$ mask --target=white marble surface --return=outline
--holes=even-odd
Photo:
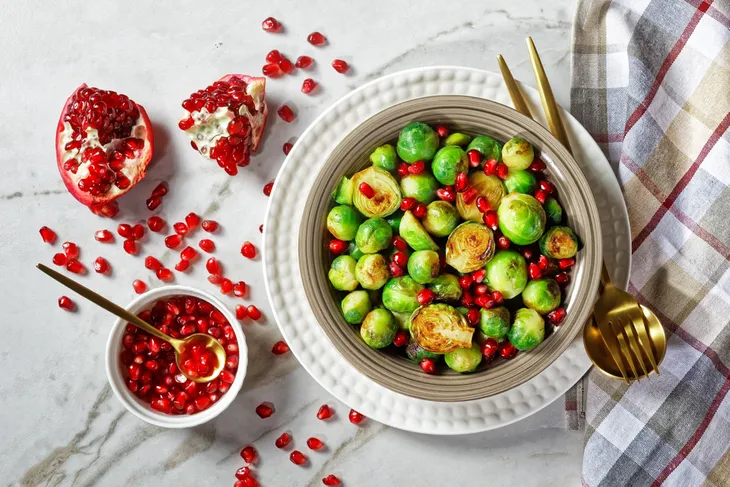
[[[574,5],[569,1],[433,2],[432,9],[402,0],[358,2],[302,2],[278,0],[267,2],[39,2],[6,2],[0,22],[0,159],[6,173],[0,180],[0,242],[4,253],[0,286],[5,338],[0,343],[0,477],[6,485],[233,485],[233,473],[242,463],[237,451],[252,441],[263,457],[257,471],[263,486],[321,485],[323,475],[335,472],[347,486],[432,485],[579,485],[583,434],[562,430],[562,404],[557,402],[530,418],[500,430],[466,437],[439,438],[410,434],[370,422],[357,428],[346,421],[347,407],[335,401],[309,377],[292,356],[275,357],[268,351],[280,335],[271,319],[245,326],[252,357],[243,391],[227,412],[211,423],[188,431],[171,431],[149,426],[126,413],[110,391],[103,368],[103,350],[112,317],[79,299],[32,268],[36,262],[48,262],[65,239],[78,243],[86,266],[101,254],[114,266],[111,278],[89,273],[81,281],[123,304],[135,297],[130,282],[137,277],[154,286],[161,284],[143,267],[143,258],[125,255],[118,240],[113,246],[94,242],[93,231],[148,218],[144,200],[159,181],[166,180],[171,186],[160,213],[172,224],[191,210],[220,221],[223,231],[215,237],[219,257],[234,276],[251,284],[250,300],[268,314],[260,261],[245,261],[238,252],[242,240],[260,241],[259,228],[267,201],[260,188],[275,175],[283,159],[281,143],[294,139],[323,109],[347,91],[385,73],[423,65],[454,64],[496,70],[495,54],[504,54],[516,77],[533,83],[523,37],[533,35],[560,103],[568,106],[571,25]],[[145,106],[155,126],[156,156],[146,179],[120,201],[122,209],[116,223],[93,216],[66,192],[56,169],[52,136],[64,99],[82,82],[123,92]],[[276,47],[291,58],[308,53],[318,62],[311,74],[322,86],[312,98],[299,93],[303,73],[267,84],[272,112],[284,101],[295,109],[299,117],[289,126],[272,115],[262,150],[238,177],[231,178],[193,152],[176,126],[183,97],[228,72],[259,73],[266,51]],[[272,443],[283,430],[290,430],[299,449],[309,435],[317,435],[328,443],[328,451],[311,454],[308,468],[295,467]],[[144,240],[142,255],[156,255],[172,267],[177,253],[166,251],[159,234]],[[199,263],[192,272],[176,275],[176,282],[212,290]],[[260,21],[272,14],[287,26],[284,34],[270,35],[260,30]],[[260,420],[252,410],[263,400],[274,402],[277,412],[268,420]],[[324,424],[314,417],[322,402],[336,408],[337,420]],[[324,49],[307,45],[306,34],[320,29],[331,41]],[[52,247],[42,243],[37,230],[44,224],[56,230],[60,240]],[[66,293],[80,304],[72,315],[56,307],[56,299]],[[337,56],[349,61],[353,69],[346,77],[335,73],[328,65]]]

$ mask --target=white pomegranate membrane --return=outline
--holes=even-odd
[[[155,410],[170,415],[194,414],[208,408],[218,401],[229,390],[237,372],[239,361],[238,341],[233,328],[223,314],[210,303],[192,296],[175,296],[156,301],[152,308],[138,313],[140,317],[161,331],[175,338],[184,338],[195,333],[205,333],[216,338],[226,350],[226,364],[219,377],[208,383],[202,384],[189,380],[177,367],[174,351],[169,344],[129,324],[124,333],[120,355],[121,368],[128,389]],[[214,355],[203,349],[196,350],[194,345],[181,357],[181,363],[191,375],[207,375],[208,371],[216,366]]]

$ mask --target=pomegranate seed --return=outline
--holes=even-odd
[[[165,196],[168,192],[168,188],[167,183],[163,181],[163,182],[159,183],[153,190],[151,194],[152,197],[161,198]]]
[[[496,167],[496,176],[503,180],[507,178],[508,177],[509,169],[506,165],[502,163],[498,163]]]
[[[503,235],[500,235],[497,240],[497,243],[500,249],[508,249],[511,245],[511,243],[509,239]]]
[[[417,295],[417,299],[418,303],[422,306],[426,306],[432,302],[435,296],[434,292],[426,287],[420,291]]]
[[[568,269],[574,266],[575,262],[575,258],[569,258],[567,259],[559,259],[557,263],[559,268],[563,270]]]
[[[247,285],[244,281],[240,281],[236,283],[235,283],[233,287],[233,294],[238,297],[243,297],[246,293],[247,289]]]
[[[133,239],[136,240],[140,240],[144,237],[145,231],[144,226],[140,224],[136,224],[133,228]]]
[[[75,304],[71,299],[66,296],[61,296],[58,300],[58,305],[59,307],[68,311],[73,311],[77,308]]]
[[[404,272],[403,268],[399,266],[394,262],[390,262],[392,263],[389,263],[389,272],[391,277],[399,277],[403,276]]]
[[[69,259],[66,264],[66,269],[71,272],[77,274],[83,274],[86,272],[86,268],[79,261],[75,259]]]
[[[460,276],[459,281],[460,287],[465,290],[469,289],[473,282],[473,277],[470,275],[465,275],[461,277]]]
[[[408,260],[408,255],[403,252],[398,251],[394,253],[392,257],[392,261],[397,265],[404,268],[407,264]]]
[[[538,189],[534,194],[535,199],[539,202],[544,205],[548,195],[544,190]]]
[[[538,173],[542,172],[546,169],[546,165],[543,161],[539,159],[535,159],[528,168],[528,170],[534,173]]]
[[[355,425],[362,423],[366,418],[365,416],[353,409],[351,409],[349,415],[349,421],[353,424],[357,424]]]
[[[75,259],[79,257],[79,248],[75,243],[71,242],[65,242],[62,246],[65,256],[69,259]]]
[[[39,231],[42,238],[43,242],[52,244],[56,242],[55,241],[57,237],[56,233],[48,227],[46,226],[42,226]]]
[[[547,314],[548,321],[555,326],[559,326],[565,319],[567,314],[564,308],[558,308]]]
[[[286,353],[290,350],[288,345],[283,341],[278,341],[273,345],[272,349],[272,353],[276,355],[281,355]]]
[[[273,17],[267,17],[262,23],[262,30],[269,32],[278,32],[281,28],[281,23]]]
[[[547,270],[550,264],[550,263],[549,259],[545,256],[544,255],[540,255],[537,263],[540,270],[543,271]]]
[[[53,263],[58,266],[65,266],[68,260],[65,254],[61,253],[57,253],[53,255],[52,261]]]
[[[293,148],[293,144],[288,142],[286,143],[284,143],[282,149],[285,155],[288,155],[292,148]]]
[[[481,319],[481,315],[479,309],[477,308],[470,308],[468,309],[466,317],[468,322],[471,326],[475,326],[479,324]]]
[[[348,243],[337,239],[331,239],[329,243],[329,249],[333,254],[337,255],[341,254],[346,251],[348,247]]]
[[[163,266],[162,265],[159,260],[152,256],[147,256],[145,259],[145,267],[148,269],[155,271],[161,268]]]
[[[547,180],[540,180],[538,184],[539,188],[549,195],[553,193],[554,189],[554,186]]]
[[[244,480],[240,481],[240,486],[234,484],[234,487],[260,487],[260,485],[258,481],[252,476],[247,476]]]
[[[266,403],[261,403],[263,404],[258,405],[255,410],[257,415],[261,418],[264,419],[269,417],[273,414],[274,410],[270,405]]]
[[[406,163],[401,163],[397,166],[397,171],[398,175],[402,178],[408,175],[408,164]]]
[[[291,435],[286,432],[283,432],[275,441],[275,445],[277,448],[282,449],[289,445],[292,440],[292,439]]]
[[[476,297],[474,301],[476,305],[482,308],[489,309],[493,307],[495,303],[491,296],[487,295],[481,295]]]
[[[221,294],[230,294],[232,291],[234,286],[232,281],[228,278],[224,278],[220,284],[220,288]]]
[[[501,292],[497,291],[493,291],[492,294],[492,298],[495,302],[498,305],[503,303],[504,302],[504,298]]]
[[[172,280],[174,276],[173,277],[172,271],[166,268],[161,268],[156,271],[156,275],[158,279],[165,282],[170,281]]]
[[[408,249],[408,245],[403,238],[399,236],[395,236],[393,239],[392,243],[395,248],[400,252],[404,252]]]
[[[285,73],[277,63],[266,63],[262,68],[262,74],[268,77],[274,78],[278,78],[284,75]]]
[[[181,251],[180,256],[182,260],[187,261],[191,261],[197,257],[198,253],[193,247],[187,246]]]
[[[464,307],[469,307],[473,305],[474,303],[474,298],[472,294],[468,291],[464,291],[462,294],[461,303]]]
[[[498,216],[496,211],[490,210],[483,214],[483,220],[484,224],[490,228],[495,231],[499,228]]]
[[[311,66],[314,61],[311,57],[304,55],[298,57],[294,65],[298,68],[305,69]]]
[[[295,114],[289,106],[285,104],[280,107],[277,111],[277,113],[281,119],[287,123],[291,123],[295,118]]]
[[[539,265],[533,262],[529,264],[528,269],[528,274],[530,278],[530,279],[534,280],[539,279],[542,277],[542,271],[539,266]]]
[[[302,85],[301,90],[302,93],[309,94],[317,87],[317,83],[311,78],[307,78],[303,81]],[[288,154],[287,150],[284,152]]]
[[[478,283],[482,283],[486,275],[486,270],[484,269],[480,269],[478,270],[473,272],[471,275],[473,282]]]
[[[469,162],[470,167],[474,168],[478,167],[481,163],[481,153],[478,151],[474,149],[467,151],[467,154]]]
[[[531,247],[527,247],[522,249],[522,254],[525,259],[529,261],[533,258],[534,254],[534,250]]]
[[[201,224],[202,229],[207,232],[211,233],[216,231],[218,227],[219,226],[217,222],[213,220],[204,220]]]
[[[456,192],[460,193],[464,192],[467,188],[468,184],[468,177],[466,173],[458,173],[456,176],[454,186]]]
[[[210,283],[216,285],[220,285],[223,280],[223,276],[219,274],[210,274],[207,279]]]
[[[270,196],[274,183],[274,181],[272,181],[263,186],[263,192],[266,196]]]
[[[489,201],[486,197],[482,196],[478,196],[476,199],[476,206],[478,210],[482,213],[484,213],[492,209],[492,207]]]
[[[517,350],[512,343],[506,341],[499,344],[498,351],[501,357],[508,360],[513,358],[517,355]]]
[[[283,58],[279,50],[274,49],[267,54],[265,60],[269,63],[277,63]]]
[[[235,309],[236,317],[239,320],[245,319],[248,315],[247,311],[246,306],[239,304],[240,305],[236,305]]]
[[[242,467],[237,470],[235,474],[234,474],[237,479],[242,480],[245,478],[250,476],[251,474],[250,468],[246,466],[247,467]]]
[[[206,270],[207,270],[209,274],[221,274],[222,270],[222,269],[220,264],[215,257],[212,257],[207,260],[206,265]]]
[[[473,187],[469,187],[469,188],[465,190],[462,194],[462,196],[464,203],[468,205],[472,203],[478,196],[478,191],[477,189]]]
[[[191,229],[197,227],[200,222],[200,218],[196,213],[192,212],[185,216],[185,222],[189,231]]]
[[[397,331],[393,341],[393,344],[397,347],[402,347],[406,345],[409,340],[410,336],[409,332],[408,332],[404,330],[401,330]]]
[[[125,252],[131,255],[136,255],[138,250],[137,246],[136,241],[131,239],[128,239],[123,242],[123,247]]]
[[[293,63],[287,58],[286,57],[282,57],[282,59],[277,63],[281,69],[284,73],[289,74],[293,71],[294,67]]]
[[[445,186],[447,187],[437,189],[436,193],[437,197],[444,201],[450,202],[454,202],[456,198],[456,194],[452,186]]]
[[[133,229],[131,225],[122,223],[124,224],[119,224],[117,228],[117,233],[122,237],[126,239],[129,239],[133,238]]]
[[[163,201],[159,198],[155,197],[151,197],[146,200],[146,204],[147,208],[151,211],[153,211],[159,207],[162,202]]]
[[[496,174],[497,170],[498,161],[494,159],[490,159],[485,162],[485,163],[483,171],[486,175],[492,175]]]
[[[262,314],[258,308],[254,305],[249,305],[247,309],[249,317],[253,320],[255,321],[259,320],[262,316]]]
[[[183,236],[187,234],[188,232],[188,228],[186,224],[182,222],[177,222],[173,224],[173,229],[178,235]]]
[[[439,125],[436,129],[437,134],[442,138],[446,137],[449,135],[449,131],[447,127],[443,125]]]
[[[258,456],[257,452],[253,446],[248,445],[241,450],[240,454],[244,461],[249,464],[255,464]]]
[[[323,448],[324,447],[324,443],[319,439],[315,437],[309,437],[306,442],[308,447],[312,450],[319,450]]]
[[[213,241],[209,239],[203,239],[199,241],[199,247],[204,251],[207,253],[212,253],[215,249],[215,245]]]
[[[419,364],[421,368],[425,373],[430,374],[434,374],[436,370],[434,360],[429,358],[424,358]]]
[[[325,404],[320,407],[317,413],[317,418],[320,420],[325,420],[331,418],[334,414],[334,410],[327,405]]]
[[[302,465],[306,464],[308,460],[306,456],[298,450],[294,450],[290,455],[290,458],[291,462],[297,465]]]
[[[337,486],[341,485],[341,481],[335,475],[331,474],[326,477],[322,479],[322,483],[327,486]]]
[[[416,206],[417,202],[414,198],[410,197],[406,197],[401,200],[400,208],[404,211],[408,211],[411,210]],[[363,183],[361,184],[365,184],[367,183]]]
[[[413,210],[413,215],[417,218],[421,219],[425,217],[427,213],[427,206],[422,203],[418,203]]]
[[[165,225],[165,221],[161,217],[157,216],[152,216],[147,219],[148,228],[153,232],[158,232],[163,229]]]
[[[142,281],[138,279],[133,281],[132,285],[134,290],[136,294],[140,294],[144,293],[147,289],[147,285]]]
[[[181,260],[177,263],[176,263],[174,267],[176,271],[182,272],[188,269],[190,264],[189,261],[185,260]]]
[[[182,237],[178,234],[172,234],[165,238],[164,242],[166,247],[173,249],[179,247],[182,242]]]
[[[255,258],[256,254],[256,248],[251,242],[245,241],[241,249],[241,254],[245,257],[249,259],[251,259]]]
[[[408,166],[408,170],[409,174],[416,175],[423,173],[425,169],[425,165],[424,161],[417,161]]]
[[[359,192],[364,196],[369,199],[373,198],[375,196],[375,192],[373,188],[367,183],[363,181],[358,187]]]
[[[100,230],[95,232],[95,240],[105,243],[113,242],[114,238],[113,234],[109,231],[105,229],[104,230]]]
[[[563,272],[562,272],[555,275],[555,281],[562,287],[566,287],[570,282],[570,277],[567,273]]]
[[[336,59],[332,62],[332,66],[337,72],[342,74],[346,73],[349,69],[349,64],[345,61],[340,59]]]
[[[97,257],[94,262],[94,268],[97,273],[101,273],[102,274],[107,272],[110,270],[110,266],[107,260],[102,257]]]
[[[309,43],[316,46],[320,46],[326,42],[326,40],[325,36],[320,33],[316,31],[308,35],[307,39]]]
[[[474,294],[480,296],[484,295],[488,293],[488,287],[484,284],[480,284],[474,287]]]
[[[485,360],[490,361],[495,358],[499,348],[499,344],[495,339],[490,337],[491,338],[487,338],[481,346],[481,352]]]

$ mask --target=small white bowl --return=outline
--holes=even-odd
[[[169,428],[187,428],[202,424],[216,417],[228,407],[236,397],[242,386],[247,371],[247,349],[246,340],[240,324],[233,313],[217,298],[207,293],[188,286],[172,285],[153,289],[139,296],[125,308],[135,314],[151,307],[158,299],[172,296],[189,295],[206,301],[222,312],[235,331],[239,348],[239,365],[234,381],[228,391],[215,403],[207,409],[192,415],[167,415],[155,410],[136,396],[127,388],[122,371],[123,366],[120,359],[121,344],[126,326],[125,320],[117,319],[109,335],[106,348],[106,370],[109,382],[114,393],[127,410],[142,420],[154,425]]]

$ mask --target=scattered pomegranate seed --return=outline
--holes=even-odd
[[[273,33],[278,32],[281,28],[281,23],[276,19],[272,17],[267,17],[262,23],[262,29],[267,32],[271,32]]]
[[[65,256],[69,259],[75,259],[79,257],[79,248],[75,243],[71,242],[65,242],[62,246]]]
[[[538,189],[534,194],[535,199],[539,202],[544,205],[548,195],[544,190]]]
[[[324,447],[324,443],[319,439],[315,437],[311,437],[307,439],[306,443],[308,447],[312,450],[316,450],[314,451],[320,450]]]
[[[495,303],[494,302],[490,295],[481,295],[476,297],[474,301],[476,305],[482,308],[489,309],[493,307]]]
[[[90,211],[94,214],[100,216],[109,218],[113,218],[117,215],[119,211],[119,207],[117,201],[111,201],[111,202],[100,204],[93,204],[89,206]]]
[[[285,155],[288,155],[292,148],[293,148],[293,144],[288,142],[286,143],[284,143],[282,149]]]
[[[295,114],[289,106],[285,104],[280,107],[277,111],[277,113],[281,119],[287,123],[291,123],[295,118]]]
[[[180,260],[180,261],[176,263],[174,267],[176,271],[183,272],[188,269],[190,264],[189,261],[185,260]]]
[[[152,256],[147,256],[145,259],[145,267],[148,269],[155,271],[161,268],[163,266],[162,265],[159,260]]]
[[[408,245],[403,238],[399,236],[394,236],[392,242],[393,246],[399,251],[404,252],[408,249]]]
[[[478,167],[481,163],[481,153],[478,151],[474,149],[467,151],[467,154],[469,162],[470,167],[474,168]]]
[[[429,358],[424,358],[419,364],[421,368],[425,373],[430,374],[434,374],[436,370],[434,360]]]
[[[456,192],[460,193],[466,190],[468,185],[468,177],[466,173],[458,173],[456,176],[454,186]]]
[[[142,281],[138,279],[133,281],[132,285],[134,290],[136,294],[140,294],[144,293],[147,289],[147,285]]]
[[[240,482],[240,485],[235,485],[234,483],[234,487],[260,487],[260,485],[258,481],[252,476],[247,476],[244,480],[235,482],[238,483]]]
[[[162,198],[163,197],[168,193],[168,188],[167,183],[163,181],[163,182],[159,183],[153,190],[151,194],[152,197]]]
[[[258,456],[257,452],[253,446],[248,445],[241,450],[240,454],[244,461],[249,464],[255,464],[257,460]]]
[[[122,237],[126,239],[130,239],[133,238],[133,231],[132,226],[128,224],[123,223],[118,225],[117,229],[117,233]]]
[[[123,243],[123,248],[125,252],[131,255],[136,255],[138,250],[137,245],[135,240],[130,239],[126,239]]]
[[[491,338],[487,338],[481,346],[481,352],[483,356],[486,361],[490,361],[495,358],[499,348],[499,344],[495,339],[490,337]]]
[[[548,321],[555,326],[559,326],[566,318],[567,314],[564,308],[558,308],[547,314]]]
[[[406,163],[401,163],[397,165],[397,171],[398,175],[402,178],[408,175],[408,164]]]
[[[550,264],[550,263],[549,259],[545,256],[544,255],[540,255],[537,264],[541,271],[543,271],[547,270]]]
[[[496,176],[503,180],[507,178],[508,177],[509,169],[506,165],[502,163],[498,163],[496,167]]]
[[[68,260],[65,254],[63,253],[57,253],[53,255],[52,261],[53,263],[58,266],[65,266]]]
[[[148,228],[153,232],[158,232],[163,229],[165,225],[165,221],[161,217],[157,216],[152,216],[147,219]]]
[[[567,259],[559,259],[557,263],[559,268],[564,270],[573,267],[575,263],[575,259],[573,258],[569,258]]]
[[[146,205],[149,210],[152,211],[156,210],[160,205],[162,202],[161,198],[153,197],[151,197],[146,200]]]
[[[449,131],[447,127],[443,125],[439,125],[436,129],[437,134],[442,138],[446,137],[449,135]]]
[[[266,63],[262,68],[262,74],[268,77],[274,78],[278,78],[284,75],[285,73],[277,63]]]
[[[133,237],[134,240],[140,240],[144,237],[145,233],[145,230],[143,225],[139,224],[135,224],[132,229]]]
[[[95,259],[94,264],[94,268],[97,273],[101,273],[102,274],[106,273],[110,270],[110,266],[107,260],[100,256]]]
[[[178,235],[183,236],[187,234],[188,232],[188,228],[186,224],[182,222],[177,222],[173,224],[173,229]]]
[[[275,446],[280,449],[284,448],[290,444],[292,440],[292,438],[290,434],[286,432],[283,432],[275,441]]]
[[[478,196],[478,191],[477,189],[473,187],[468,187],[462,194],[462,196],[464,203],[468,205],[472,203]]]
[[[166,247],[173,249],[179,247],[182,242],[182,237],[178,234],[172,234],[165,238],[164,242]]]
[[[96,233],[95,234],[95,240],[104,243],[114,242],[114,238],[113,234],[109,231],[105,229],[94,232]]]
[[[490,210],[483,214],[483,220],[484,224],[490,228],[495,231],[499,228],[499,224],[497,212],[493,210]]]
[[[75,310],[76,309],[76,305],[75,304],[71,299],[66,296],[61,296],[58,300],[58,306],[61,308],[71,312]]]
[[[422,203],[418,203],[413,210],[413,215],[417,218],[421,219],[425,217],[427,213],[427,206]]]
[[[274,413],[274,409],[267,403],[261,403],[261,404],[257,406],[255,410],[257,415],[261,418],[264,419],[269,417]]]
[[[389,272],[391,277],[399,277],[403,276],[404,272],[403,268],[399,266],[394,262],[390,262],[392,263],[389,263]]]
[[[210,283],[215,285],[219,285],[223,280],[223,276],[219,274],[210,274],[207,279]]]
[[[400,267],[405,268],[409,259],[407,254],[403,252],[399,251],[398,251],[394,253],[392,257],[392,261],[398,265]]]
[[[437,197],[444,201],[450,202],[454,202],[456,198],[456,194],[453,186],[445,186],[447,187],[437,189],[436,193]]]
[[[207,232],[211,233],[216,231],[218,227],[219,226],[217,222],[213,220],[203,220],[201,224],[202,229]]]
[[[209,239],[203,239],[199,241],[199,247],[204,251],[207,253],[212,253],[215,249],[215,245],[213,241]]]
[[[393,341],[393,344],[397,347],[402,347],[406,345],[410,337],[410,333],[404,330],[400,330],[398,331],[397,331]]]
[[[466,316],[467,320],[471,326],[475,326],[479,323],[481,319],[481,315],[478,308],[469,308],[469,309]]]
[[[161,268],[156,271],[156,274],[157,278],[165,282],[170,281],[174,278],[172,271],[166,268]]]
[[[240,468],[236,471],[235,476],[237,479],[242,480],[251,475],[251,471],[249,467],[245,466]]]
[[[241,320],[245,319],[248,315],[248,313],[245,305],[240,304],[235,306],[235,311],[237,320]]]
[[[262,316],[262,314],[258,308],[254,305],[249,305],[247,309],[249,317],[253,320],[255,321],[259,320]]]
[[[311,44],[317,46],[323,45],[326,41],[326,37],[320,33],[316,31],[308,35],[307,41]]]
[[[476,199],[476,203],[475,203],[478,210],[482,213],[484,213],[492,209],[492,207],[488,199],[484,196],[478,196]]]
[[[562,287],[563,287],[567,286],[570,282],[570,277],[567,273],[563,272],[562,272],[555,275],[555,281]]]
[[[473,305],[474,303],[474,298],[472,294],[468,291],[464,291],[462,294],[461,303],[464,307],[469,307]]]
[[[337,486],[341,485],[341,481],[335,475],[331,474],[322,479],[322,483],[327,486]]]
[[[281,69],[284,73],[289,74],[293,71],[294,67],[293,63],[287,58],[286,57],[282,57],[282,59],[277,63]]]
[[[221,294],[230,294],[233,290],[234,285],[232,281],[228,278],[224,278],[220,284],[220,288]]]
[[[465,290],[469,289],[473,282],[473,277],[470,275],[465,275],[461,277],[460,276],[459,281],[460,287]]]
[[[539,265],[533,262],[529,264],[528,269],[528,274],[530,278],[530,279],[534,280],[539,279],[542,277],[542,271],[539,266]]]
[[[542,179],[544,180],[540,180],[538,184],[539,188],[549,195],[553,193],[554,189],[554,187],[550,181],[546,180]]]
[[[245,257],[249,259],[251,259],[255,258],[256,254],[256,248],[251,242],[247,241],[245,241],[241,249],[241,254]]]
[[[348,247],[348,243],[337,239],[331,239],[329,243],[329,249],[333,254],[337,255],[341,254],[346,251]]]
[[[304,55],[298,57],[294,65],[298,68],[305,69],[311,66],[314,61],[311,57]]]
[[[368,183],[364,182],[359,184],[358,189],[360,193],[364,196],[369,199],[373,198],[375,195],[375,191]]]
[[[482,268],[478,270],[471,273],[471,275],[473,282],[478,283],[482,283],[486,275],[486,270]]]
[[[336,59],[332,62],[332,66],[337,72],[342,74],[346,73],[349,69],[349,64],[345,61],[340,59]]]
[[[409,174],[417,175],[423,173],[425,169],[425,162],[420,160],[413,163],[408,166],[408,170]]]
[[[508,238],[503,235],[500,235],[497,239],[497,245],[498,245],[500,249],[506,249],[510,248],[511,244],[511,242]]]
[[[414,198],[410,197],[406,197],[401,200],[401,202],[400,206],[401,210],[406,211],[411,210],[416,206],[417,202]],[[367,183],[363,183],[361,184],[365,184]]]
[[[297,465],[302,465],[306,464],[308,460],[306,456],[298,450],[294,450],[290,455],[290,458],[291,462]]]
[[[513,358],[517,355],[517,350],[512,343],[506,341],[499,344],[498,351],[501,357],[508,360]]]
[[[272,349],[272,353],[276,355],[281,355],[286,353],[290,351],[289,347],[287,343],[283,341],[278,341],[273,345]]]
[[[484,295],[488,293],[488,288],[489,287],[484,284],[479,284],[474,287],[474,294],[480,296]]]
[[[432,302],[435,296],[434,292],[427,288],[423,288],[417,295],[417,299],[418,303],[422,306],[426,306]]]
[[[312,78],[307,78],[302,82],[301,92],[306,94],[310,94],[318,85]],[[285,151],[285,153],[289,153],[287,152]]]
[[[197,227],[200,222],[200,218],[196,213],[192,212],[185,216],[185,222],[189,230],[193,229],[193,228]]]
[[[359,424],[363,422],[366,418],[365,416],[353,409],[351,409],[348,418],[349,416],[349,421],[353,424]]]
[[[317,418],[320,420],[325,420],[331,418],[334,414],[334,410],[326,404],[320,407],[317,413]]]
[[[198,254],[198,253],[193,247],[187,246],[181,251],[180,256],[182,260],[186,261],[190,261],[196,258]]]
[[[526,247],[522,249],[522,254],[524,258],[528,261],[532,260],[532,259],[534,255],[534,251],[531,247]]]
[[[528,170],[532,172],[537,173],[543,172],[546,168],[546,167],[545,163],[541,160],[539,159],[535,159],[528,168]]]
[[[275,50],[272,50],[267,54],[265,60],[269,63],[277,63],[283,58],[279,50],[273,49]]]
[[[263,192],[266,196],[270,196],[274,183],[274,181],[272,181],[263,186]]]
[[[485,162],[483,172],[487,175],[495,175],[497,171],[497,169],[498,161],[494,159],[490,159]]]
[[[42,238],[43,242],[53,244],[55,241],[57,237],[56,233],[48,227],[46,226],[42,226],[39,231]]]
[[[501,292],[497,291],[493,291],[491,295],[496,304],[501,304],[504,302],[504,298]]]
[[[66,269],[71,272],[77,274],[83,274],[86,272],[86,268],[76,259],[69,259],[66,264]]]

